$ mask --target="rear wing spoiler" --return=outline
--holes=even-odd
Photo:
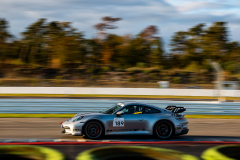
[[[165,109],[170,111],[174,113],[181,113],[185,111],[187,109],[183,107],[171,106],[167,106]]]

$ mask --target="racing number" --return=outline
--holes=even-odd
[[[113,125],[113,127],[124,127],[124,118],[114,118]]]
[[[121,126],[119,125],[123,126],[124,124],[124,122],[122,121],[115,121],[116,125],[117,126]]]

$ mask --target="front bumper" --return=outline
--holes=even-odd
[[[83,123],[63,123],[61,126],[61,128],[64,130],[60,133],[64,134],[77,135],[81,135],[79,136],[83,135],[82,133],[82,129]]]

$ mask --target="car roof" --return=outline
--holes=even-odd
[[[158,109],[162,109],[153,105],[140,102],[131,101],[127,101],[125,102],[120,102],[123,106],[122,107],[129,105],[140,105],[152,107]]]

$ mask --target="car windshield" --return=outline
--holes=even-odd
[[[113,113],[122,107],[122,106],[118,104],[113,106],[112,106],[102,111],[102,113],[107,114],[112,114]]]

